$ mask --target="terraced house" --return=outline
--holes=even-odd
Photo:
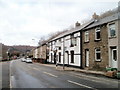
[[[84,66],[82,67],[89,69],[96,69],[105,70],[106,67],[117,68],[118,68],[118,24],[120,17],[119,19],[120,11],[119,13],[117,9],[115,9],[115,11],[111,12],[113,13],[109,15],[101,18],[97,15],[95,14],[94,13],[93,18],[95,18],[95,22],[94,23],[83,30],[83,35],[82,33],[83,40],[82,45],[83,43],[83,60],[84,64],[83,64]]]
[[[76,26],[76,27],[70,30],[69,31],[59,35],[60,36],[58,36],[54,38],[48,43],[49,45],[50,50],[49,51],[49,58],[48,62],[56,64],[64,65],[63,64],[66,66],[72,66],[82,68],[82,54],[81,49],[82,51],[81,47],[82,47],[81,43],[82,45],[81,40],[82,42],[81,38],[82,40],[81,35],[82,37],[81,30],[83,29],[94,22],[94,20],[90,20],[90,21],[82,25],[79,25],[81,24],[77,22],[75,26]]]
[[[46,53],[47,58],[46,58],[48,63],[52,63],[61,65],[70,66],[86,69],[105,70],[106,67],[117,68],[118,68],[118,41],[119,27],[118,29],[120,22],[120,12],[117,8],[112,11],[109,11],[101,15],[100,16],[95,13],[93,14],[92,19],[85,23],[81,25],[81,24],[77,22],[75,25],[75,28],[73,28],[51,39],[45,44],[47,48],[45,49],[47,49],[45,53]],[[37,47],[35,50],[35,55],[32,55],[36,57],[36,58],[41,57],[38,55],[40,55],[44,52],[40,52],[40,51]],[[41,45],[40,47],[45,47]]]

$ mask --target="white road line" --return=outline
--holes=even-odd
[[[78,85],[83,87],[88,88],[95,90],[98,90],[89,86],[78,83],[70,80],[66,80],[69,82],[73,84]]]
[[[59,77],[57,76],[47,72],[42,72],[44,73],[51,76],[55,77]]]
[[[69,75],[72,76],[82,79],[80,78],[87,80],[95,82],[108,84],[108,83],[98,80],[99,81],[87,78],[84,78],[79,76]]]

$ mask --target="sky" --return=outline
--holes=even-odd
[[[0,0],[0,42],[1,42],[6,45],[32,45],[36,46],[38,42],[41,37],[49,37],[50,33],[54,33],[55,32],[64,30],[74,25],[77,21],[81,23],[85,20],[90,19],[94,12],[96,12],[98,15],[108,10],[110,10],[116,8],[118,5],[118,1],[120,0]]]

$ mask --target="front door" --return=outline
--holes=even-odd
[[[87,50],[89,49],[85,50],[85,66],[88,67],[89,67],[89,50]]]
[[[118,67],[117,63],[118,65],[117,60],[117,49],[111,49],[111,55],[112,53],[111,58],[111,64],[112,68],[117,68]]]
[[[56,64],[56,51],[54,54],[54,64]]]

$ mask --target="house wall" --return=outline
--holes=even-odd
[[[56,61],[58,61],[58,64],[63,64],[67,65],[78,66],[79,68],[81,60],[80,53],[80,32],[78,32],[74,34],[74,37],[76,37],[77,43],[77,45],[72,47],[71,46],[71,36],[69,35],[61,38],[55,41],[50,42],[49,45],[49,51],[50,49],[49,54],[49,60],[48,61],[52,63],[54,63],[54,59],[55,49],[56,51]],[[74,63],[71,63],[71,53],[69,52],[74,51]],[[59,57],[59,53],[61,53],[61,57],[60,55]],[[59,60],[59,58],[60,56],[61,60]],[[52,61],[51,59],[52,56]],[[59,49],[60,48],[62,49]]]
[[[117,52],[118,52],[118,26],[119,26],[118,20],[117,21],[113,21],[113,22],[108,23],[108,26],[107,27],[108,27],[108,49],[109,49],[109,67],[112,67],[112,62],[111,61],[112,58],[111,58],[111,47],[116,46]],[[110,37],[110,35],[109,35],[109,24],[115,23],[115,29],[116,29],[116,36],[112,38]],[[118,56],[118,53],[117,53],[117,56]],[[117,62],[118,62],[118,59],[117,59]],[[118,66],[116,66],[117,68]],[[118,57],[117,57],[118,58]],[[117,64],[118,65],[118,64]]]
[[[118,21],[118,35],[117,33],[118,37],[118,69],[120,72],[120,21],[119,19]],[[119,13],[120,11],[120,0],[118,4],[119,8],[118,6]],[[118,16],[119,18],[120,19],[120,15]]]
[[[33,58],[35,58],[35,49],[33,49]]]
[[[66,37],[65,38],[65,44],[66,50],[64,51],[68,51],[69,57],[68,59],[70,60],[65,60],[66,64],[67,64],[74,66],[80,66],[81,57],[80,56],[80,32],[78,32],[74,34],[74,37],[78,38],[77,39],[76,38],[77,42],[76,46],[71,47],[71,39],[70,35]],[[74,51],[74,63],[71,63],[71,53],[69,52]],[[68,56],[64,56],[66,57]],[[65,58],[65,59],[66,59],[67,58]],[[70,63],[68,63],[68,62],[69,62]]]
[[[8,58],[7,51],[8,50],[7,46],[3,45],[2,46],[2,57],[3,59],[7,59]]]
[[[54,63],[54,62],[53,58],[54,60],[54,54],[53,49],[54,51],[53,46],[54,48],[54,42],[49,42],[49,63]],[[51,60],[51,58],[52,58],[52,59]]]
[[[35,58],[38,58],[38,48],[36,48],[35,51]]]
[[[118,35],[117,33],[118,37],[118,69],[120,72],[120,20],[118,20]],[[119,1],[119,3],[120,3],[120,2]]]
[[[47,47],[48,46],[44,45],[42,47],[42,53],[41,53],[42,55],[42,59],[46,59],[46,56],[47,52],[46,51]]]
[[[95,41],[95,29],[98,27],[96,27],[86,30],[89,31],[89,42],[85,42],[85,38],[84,34],[85,36],[85,32],[84,30],[82,35],[83,39],[83,43],[82,41],[83,47],[83,68],[86,68],[85,65],[85,58],[86,60],[85,54],[85,50],[88,49],[89,49],[89,67],[86,67],[89,69],[95,69],[99,68],[103,69],[107,67],[105,66],[108,66],[108,46],[107,48],[108,44],[108,38],[107,29],[107,25],[102,25],[100,26],[101,30],[101,33],[100,31],[101,35],[101,40],[99,41]],[[101,61],[95,61],[95,48],[100,48],[101,52]]]

